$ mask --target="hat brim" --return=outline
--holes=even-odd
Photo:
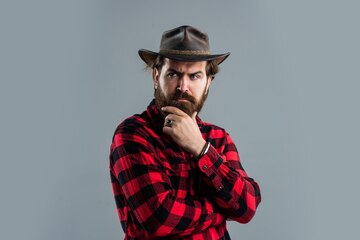
[[[188,62],[207,61],[213,61],[218,65],[222,63],[230,54],[230,52],[222,54],[212,55],[194,55],[178,54],[158,53],[144,49],[139,49],[138,53],[141,59],[151,68],[157,56],[161,56],[172,60],[184,62]]]

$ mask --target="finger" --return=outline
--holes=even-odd
[[[171,135],[173,131],[172,127],[168,126],[164,126],[162,130],[163,130],[163,133],[171,136]]]
[[[186,116],[187,114],[183,111],[176,107],[170,106],[166,106],[161,108],[162,111],[178,115],[182,116]]]
[[[169,116],[168,114],[164,120],[164,126],[170,127],[173,128],[175,123],[180,122],[178,123],[182,122],[182,118],[184,117],[177,115],[173,114],[169,114]]]
[[[174,121],[180,121],[182,117],[183,116],[181,116],[174,114],[168,114],[165,118],[164,120],[165,122],[169,120]]]
[[[173,122],[174,121],[169,118],[166,118],[164,122],[164,126],[171,127],[172,127]]]

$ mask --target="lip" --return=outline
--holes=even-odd
[[[185,99],[179,99],[176,101],[181,102],[189,102],[189,100]]]

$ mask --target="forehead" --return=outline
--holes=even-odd
[[[205,71],[206,66],[207,62],[206,61],[190,62],[184,62],[176,61],[169,59],[165,59],[164,70],[172,69],[181,72],[192,72]]]

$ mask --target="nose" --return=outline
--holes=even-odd
[[[181,91],[182,93],[190,91],[189,90],[189,81],[186,76],[185,73],[183,77],[182,75],[182,77],[179,81],[179,86],[178,84],[177,90]]]

